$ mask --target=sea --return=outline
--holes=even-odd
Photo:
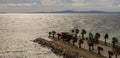
[[[51,13],[41,13],[39,14],[0,14],[0,58],[62,58],[62,56],[58,56],[51,52],[51,50],[36,43],[35,43],[31,41],[39,37],[46,37],[48,36],[48,32],[53,31],[53,30],[57,32],[69,32],[74,29],[78,29],[80,30],[85,29],[87,32],[86,36],[88,36],[89,31],[90,32],[94,34],[96,33],[100,33],[101,35],[101,36],[100,40],[104,40],[104,34],[107,33],[109,34],[109,38],[108,38],[107,42],[111,42],[112,37],[117,37],[120,43],[120,14],[114,13]]]

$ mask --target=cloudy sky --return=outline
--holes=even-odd
[[[0,0],[0,12],[45,12],[54,11],[69,10],[77,10],[81,11],[86,10],[84,11],[89,10],[94,10],[109,11],[120,12],[120,0]]]

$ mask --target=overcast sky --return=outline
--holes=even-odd
[[[96,10],[105,11],[109,11],[120,12],[120,0],[0,0],[0,12],[41,12],[46,11],[44,12],[53,11],[68,10],[81,10],[79,11],[88,10]]]

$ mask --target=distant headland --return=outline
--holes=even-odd
[[[95,10],[89,11],[82,11],[70,10],[65,10],[61,11],[56,11],[44,12],[0,12],[1,14],[14,13],[29,13],[27,14],[32,13],[120,13],[120,12],[116,12],[104,11],[99,11]]]
[[[45,12],[31,12],[34,13],[120,13],[120,12],[114,12],[102,11],[93,10],[91,11],[81,11],[69,10],[65,10],[63,11],[57,11]]]

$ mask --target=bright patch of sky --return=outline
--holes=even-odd
[[[0,0],[0,12],[44,12],[55,11],[70,10],[77,10],[81,11],[86,10],[96,10],[105,11],[109,11],[120,12],[120,0]]]

